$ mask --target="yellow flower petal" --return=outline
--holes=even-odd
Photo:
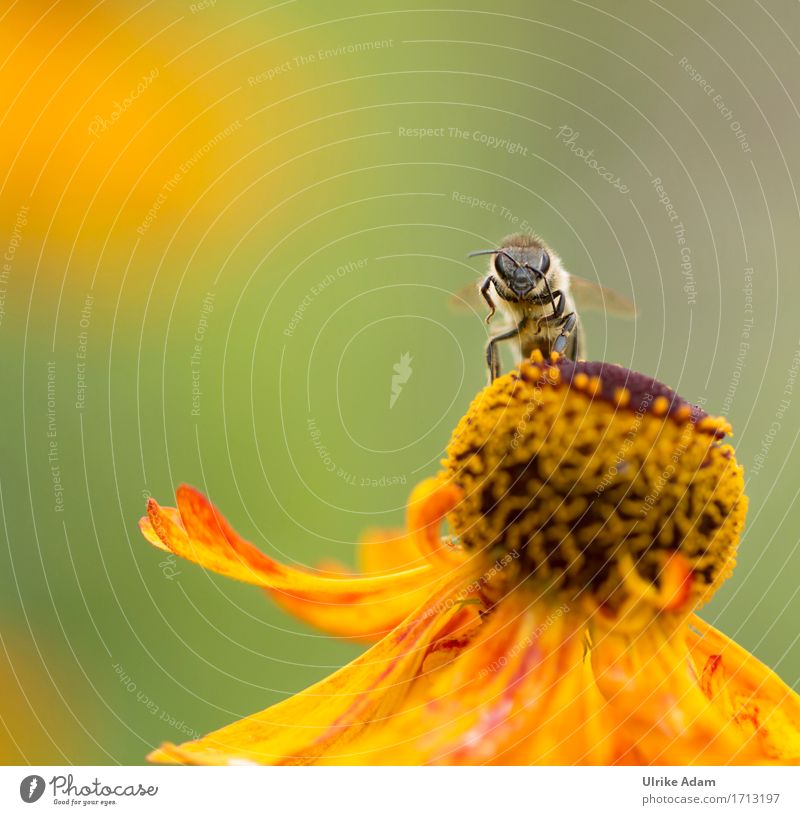
[[[461,551],[456,551],[444,544],[440,535],[439,526],[444,516],[457,506],[463,495],[463,491],[445,478],[438,477],[425,480],[416,486],[410,497],[407,510],[407,524],[409,533],[422,553],[431,560],[436,561],[453,562],[462,558]]]
[[[314,761],[337,745],[351,739],[364,729],[380,722],[405,695],[424,660],[429,647],[459,610],[453,596],[465,580],[463,573],[455,573],[431,596],[428,601],[390,634],[356,660],[310,688],[257,714],[248,717],[199,739],[179,746],[167,744],[149,756],[151,761],[196,764],[235,763],[242,760],[265,764],[306,764]]]
[[[612,725],[629,743],[625,761],[631,763],[675,765],[753,763],[758,757],[757,747],[703,693],[698,683],[685,642],[685,627],[655,619],[642,631],[635,634],[620,634],[611,629],[600,634],[591,651],[592,664],[598,687],[603,695]]]
[[[422,565],[425,561],[413,538],[401,529],[377,529],[369,531],[362,536],[358,549],[358,562],[359,572],[366,577],[411,569]]]
[[[392,596],[346,600],[342,602],[320,601],[310,597],[300,599],[286,594],[270,592],[271,597],[277,605],[304,622],[331,635],[363,642],[373,642],[388,634],[408,616],[409,612],[426,600],[430,593],[430,585],[422,584],[417,588],[404,591]]]
[[[600,699],[583,656],[585,648],[580,631],[560,611],[548,613],[542,605],[532,609],[506,598],[495,610],[470,646],[447,666],[418,681],[399,714],[355,740],[326,753],[325,763],[384,764],[524,764],[605,763],[611,755],[612,745],[601,743]]]
[[[763,760],[783,764],[800,764],[800,697],[774,673],[732,640],[695,615],[687,639],[699,675],[701,688],[707,697],[759,747]]]

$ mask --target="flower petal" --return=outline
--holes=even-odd
[[[644,630],[635,634],[621,634],[611,629],[600,633],[592,649],[592,663],[597,683],[613,721],[612,725],[616,733],[628,743],[621,745],[620,763],[671,765],[754,763],[758,756],[756,746],[700,690],[685,641],[685,625],[655,619]]]
[[[455,508],[463,496],[463,491],[454,484],[440,477],[424,480],[414,488],[409,500],[407,510],[407,525],[410,535],[424,556],[433,561],[453,562],[461,557],[461,552],[444,543],[439,532],[439,525],[444,517]]]
[[[382,574],[415,568],[425,563],[425,559],[411,536],[401,529],[374,529],[364,534],[359,542],[358,553],[359,571],[365,576]]]
[[[148,503],[149,528],[143,518],[144,536],[153,543],[153,532],[165,548],[212,571],[273,590],[283,591],[295,596],[302,597],[312,594],[318,598],[338,601],[352,596],[375,595],[396,591],[397,587],[414,585],[424,576],[432,573],[431,567],[426,565],[398,573],[367,578],[349,575],[324,576],[286,566],[270,558],[236,533],[221,514],[202,494],[190,487],[183,485],[177,491],[178,512],[170,508],[162,508],[152,498]]]
[[[800,763],[800,697],[774,673],[732,640],[695,615],[688,636],[688,643],[699,674],[701,688],[706,696],[720,708],[728,719],[736,723],[750,738],[758,743],[764,759],[781,764]]]
[[[139,528],[146,540],[157,548],[170,552],[172,551],[157,534],[148,515],[139,519]],[[175,524],[180,524],[180,515],[176,508],[169,507],[160,508],[170,519]]]
[[[450,567],[441,562],[433,563],[418,557],[416,567],[364,576],[341,571],[325,575],[286,566],[270,558],[237,534],[223,516],[199,491],[185,485],[176,490],[178,509],[160,507],[152,498],[148,503],[148,516],[140,521],[140,527],[146,539],[153,544],[221,574],[266,588],[276,602],[297,617],[329,633],[350,638],[374,640],[391,630],[427,597],[432,587]]]
[[[417,674],[431,644],[460,610],[453,600],[459,588],[467,582],[464,570],[457,570],[423,605],[392,633],[351,663],[315,685],[257,714],[248,717],[199,739],[179,746],[167,744],[149,756],[151,761],[196,764],[227,764],[248,761],[264,764],[304,764],[313,762],[332,748],[378,722],[396,706],[406,693]]]
[[[334,636],[365,642],[374,642],[390,632],[408,615],[410,609],[417,607],[430,593],[431,585],[420,583],[419,587],[391,596],[352,598],[344,602],[320,601],[311,596],[300,598],[288,594],[271,591],[270,596],[277,605],[304,622]]]
[[[374,642],[389,633],[426,599],[434,582],[445,571],[440,567],[416,585],[372,598],[363,598],[345,603],[335,603],[329,600],[319,600],[311,596],[300,599],[282,592],[268,591],[274,602],[287,612],[322,631],[337,636],[364,642]],[[360,578],[405,571],[426,564],[412,538],[402,531],[372,530],[363,536],[359,544]],[[326,561],[316,564],[319,572],[353,576],[353,572],[341,563]]]
[[[522,604],[505,598],[485,622],[471,645],[452,662],[426,679],[421,677],[398,715],[353,741],[338,747],[323,759],[328,763],[381,764],[529,764],[602,763],[610,753],[610,746],[599,746],[598,697],[583,657],[583,638],[560,613],[550,614],[543,608],[527,609]]]

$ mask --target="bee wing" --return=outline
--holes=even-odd
[[[450,308],[456,311],[476,311],[485,312],[488,307],[486,302],[480,294],[480,281],[474,281],[467,284],[451,295],[448,300]]]
[[[620,317],[633,318],[637,315],[638,311],[634,303],[624,296],[595,282],[570,274],[570,290],[579,308],[587,310],[597,310]]]

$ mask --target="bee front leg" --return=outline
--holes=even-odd
[[[480,292],[490,308],[490,312],[486,318],[486,324],[490,322],[496,311],[496,306],[490,295],[490,290],[491,286],[494,282],[493,276],[489,275],[483,282],[480,288]]]
[[[567,315],[563,320],[561,331],[553,343],[552,350],[562,355],[567,347],[570,335],[574,331],[577,324],[577,316],[574,312]]]
[[[497,343],[510,339],[514,337],[519,337],[522,330],[528,321],[526,316],[513,328],[503,333],[490,338],[486,348],[486,359],[489,372],[489,385],[493,382],[495,378],[500,377],[500,367],[499,350],[496,346]]]

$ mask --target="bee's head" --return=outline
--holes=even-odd
[[[475,253],[492,255],[491,268],[510,295],[522,300],[532,295],[540,284],[546,285],[545,278],[551,263],[550,253],[535,236],[524,234],[515,234],[504,238],[498,249]]]
[[[512,293],[521,299],[532,293],[545,276],[550,266],[550,255],[539,240],[532,236],[523,234],[517,234],[506,237],[501,243],[499,250],[493,255],[493,268]]]

